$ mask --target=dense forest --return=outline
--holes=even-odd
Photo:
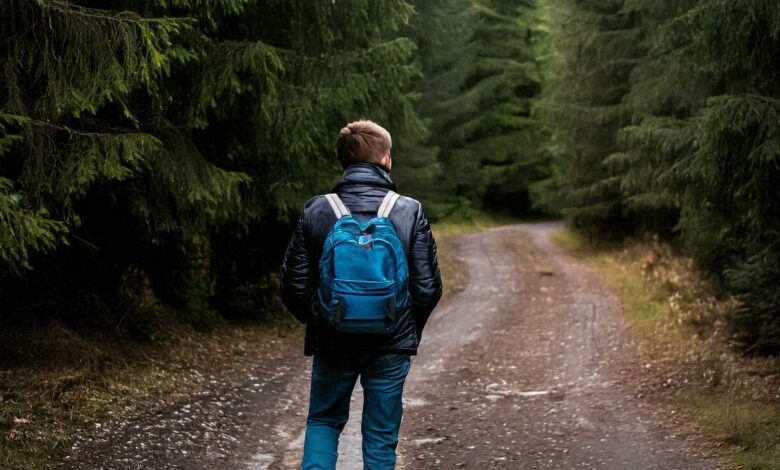
[[[546,64],[544,92],[538,108],[551,134],[547,144],[553,156],[555,176],[541,184],[538,202],[552,211],[560,211],[575,225],[595,233],[623,236],[650,231],[680,240],[685,249],[724,290],[739,297],[743,306],[730,317],[735,337],[749,352],[776,353],[780,348],[780,194],[776,183],[780,174],[780,138],[778,68],[780,49],[780,5],[769,0],[696,0],[676,1],[616,0],[599,2],[552,0],[542,6],[553,56]]]
[[[328,2],[219,0],[92,1],[0,0],[0,331],[58,320],[76,329],[103,328],[142,339],[149,333],[151,305],[163,305],[197,327],[207,327],[222,318],[260,317],[275,288],[275,273],[292,224],[308,196],[326,191],[339,177],[334,138],[345,122],[366,117],[385,125],[393,136],[394,176],[401,192],[423,200],[432,219],[467,217],[474,211],[503,211],[517,215],[560,214],[585,233],[616,238],[655,233],[677,242],[724,291],[740,298],[741,308],[731,314],[734,336],[749,353],[780,352],[780,151],[778,56],[780,52],[780,6],[769,0],[361,0]]]

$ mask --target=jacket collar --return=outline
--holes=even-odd
[[[360,185],[386,188],[392,190],[396,189],[395,185],[388,173],[382,166],[370,163],[356,163],[347,167],[344,171],[341,180],[333,187],[333,192],[337,192],[345,186]]]

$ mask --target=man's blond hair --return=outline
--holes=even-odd
[[[353,163],[364,162],[379,164],[383,157],[389,153],[392,146],[391,136],[387,130],[370,120],[358,120],[348,124],[340,130],[337,142],[337,153],[342,166],[345,167]]]

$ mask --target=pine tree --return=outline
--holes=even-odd
[[[543,13],[549,32],[552,50],[545,66],[545,89],[537,110],[547,124],[551,134],[549,149],[554,158],[555,176],[540,187],[544,207],[563,212],[576,226],[604,231],[621,230],[625,225],[620,183],[612,162],[619,158],[615,132],[627,123],[630,115],[622,101],[628,90],[628,78],[641,52],[639,48],[640,33],[630,16],[623,12],[623,0],[613,0],[599,3],[584,1],[553,1],[544,6]]]
[[[416,99],[414,105],[428,131],[420,136],[415,146],[402,154],[396,173],[398,179],[405,187],[410,186],[412,195],[423,201],[428,217],[435,220],[464,211],[463,206],[469,201],[455,196],[450,185],[443,189],[442,182],[451,169],[441,163],[441,143],[446,141],[446,129],[442,125],[442,117],[435,108],[437,104],[458,95],[473,58],[469,43],[473,34],[475,14],[470,0],[415,1],[415,13],[407,29],[409,36],[418,47],[415,56],[415,65],[421,72],[413,84]]]
[[[628,0],[595,6],[588,2],[554,4],[546,13],[552,30],[554,58],[542,106],[553,135],[552,146],[557,172],[544,191],[551,205],[560,207],[579,225],[615,234],[644,230],[677,232],[700,267],[743,301],[743,308],[731,316],[736,336],[750,351],[769,353],[780,351],[780,271],[779,210],[775,184],[780,172],[778,162],[780,133],[777,55],[780,50],[780,9],[771,1],[692,0],[676,1]]]
[[[613,172],[619,175],[624,211],[635,229],[668,233],[672,231],[678,219],[680,207],[680,195],[670,186],[670,168],[692,149],[695,143],[695,126],[689,118],[701,107],[711,86],[707,73],[700,68],[691,68],[677,59],[682,34],[669,26],[674,19],[690,9],[695,0],[650,2],[643,0],[636,0],[625,3],[624,12],[635,18],[641,30],[643,54],[633,71],[630,80],[631,88],[623,101],[632,114],[632,123],[620,130],[616,139],[621,150],[607,160]]]
[[[67,223],[80,222],[73,205],[99,180],[125,180],[142,171],[160,147],[160,140],[141,129],[125,101],[130,93],[142,89],[154,95],[161,79],[168,74],[173,63],[183,63],[195,57],[191,52],[177,45],[170,45],[172,38],[190,28],[190,22],[176,19],[145,19],[133,14],[113,14],[59,2],[9,0],[0,5],[3,42],[0,46],[2,86],[0,90],[0,115],[4,145],[0,146],[4,191],[14,191],[3,208],[2,238],[10,242],[4,245],[2,257],[12,271],[29,266],[31,251],[54,248]],[[124,114],[124,119],[98,119],[95,114],[109,106],[114,114]]]
[[[703,268],[715,274],[728,290],[741,296],[746,308],[733,316],[738,338],[757,351],[776,351],[780,346],[776,339],[780,330],[780,298],[776,294],[780,278],[778,274],[777,198],[771,182],[778,176],[777,153],[777,70],[773,59],[778,49],[778,30],[774,25],[780,11],[772,2],[696,1],[680,2],[635,2],[632,12],[642,18],[649,54],[632,76],[632,89],[626,101],[635,114],[635,124],[620,131],[628,154],[632,156],[623,176],[623,187],[631,190],[626,201],[633,202],[638,219],[646,222],[660,211],[679,215],[654,220],[668,226],[677,223],[686,246]]]
[[[33,267],[44,268],[23,274],[29,292],[44,291],[77,265],[80,276],[71,278],[74,299],[89,285],[100,286],[102,296],[113,296],[125,270],[139,270],[150,277],[158,294],[177,307],[209,317],[217,284],[226,290],[259,276],[254,265],[230,280],[223,275],[238,261],[280,251],[276,234],[261,236],[269,226],[283,224],[312,192],[323,190],[338,174],[334,145],[335,134],[346,121],[365,116],[387,124],[400,141],[421,131],[407,92],[411,78],[417,73],[410,62],[415,45],[397,33],[414,11],[401,0],[341,2],[206,0],[111,1],[100,4],[46,0],[10,0],[0,3],[0,230],[0,256],[11,273]],[[0,300],[24,303],[22,289]],[[225,244],[211,243],[216,236]]]
[[[733,316],[738,338],[751,350],[763,353],[780,352],[780,227],[780,200],[777,196],[776,182],[780,176],[780,70],[777,66],[780,49],[780,7],[773,1],[738,1],[710,0],[700,2],[669,25],[678,32],[689,31],[689,46],[682,51],[681,58],[686,65],[704,70],[712,84],[707,90],[712,92],[694,118],[696,147],[672,168],[676,188],[682,196],[681,230],[686,244],[703,266],[722,276],[725,286],[743,300],[745,308]]]
[[[398,36],[398,31],[409,19],[413,9],[403,1],[376,1],[316,3],[287,1],[250,5],[224,27],[243,34],[220,46],[277,55],[280,60],[270,62],[279,78],[269,83],[263,74],[247,75],[249,71],[257,72],[258,59],[252,59],[245,69],[236,71],[237,78],[224,82],[231,86],[218,90],[217,108],[209,108],[211,101],[204,100],[199,112],[212,123],[203,132],[203,141],[209,141],[209,152],[246,172],[252,177],[252,187],[243,205],[249,219],[246,223],[234,223],[219,232],[213,258],[219,261],[217,283],[222,307],[234,304],[229,298],[246,290],[246,286],[258,284],[267,271],[275,271],[286,240],[288,227],[279,224],[295,221],[304,201],[314,194],[326,192],[341,172],[335,156],[335,135],[345,123],[363,117],[375,120],[385,125],[394,137],[394,151],[421,130],[412,107],[408,89],[412,77],[418,74],[410,62],[414,47],[412,41]],[[204,68],[207,75],[195,83],[206,84],[213,82],[212,74],[222,74],[225,50],[216,49]]]
[[[533,182],[546,176],[547,164],[538,147],[540,126],[531,115],[532,102],[539,89],[539,75],[534,48],[540,34],[536,27],[533,2],[504,2],[443,1],[431,3],[426,2],[421,14],[426,22],[428,55],[421,60],[421,68],[425,77],[419,88],[422,96],[418,108],[430,129],[429,145],[436,146],[441,169],[445,197],[440,197],[437,207],[443,214],[464,213],[473,204],[513,210],[518,213],[526,213],[532,209],[527,187]]]

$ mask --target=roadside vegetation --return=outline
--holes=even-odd
[[[777,58],[780,51],[780,4],[772,0],[614,0],[592,1],[547,0],[539,3],[548,36],[542,96],[536,109],[549,130],[548,149],[552,155],[554,176],[536,186],[539,204],[565,216],[568,221],[595,239],[657,234],[678,246],[719,290],[738,299],[740,305],[722,318],[736,346],[748,354],[780,355],[780,201],[776,183],[780,177],[780,70]]]
[[[278,305],[268,311],[263,321],[241,322],[222,321],[207,331],[199,331],[170,312],[157,312],[152,340],[140,342],[96,334],[86,337],[60,323],[14,332],[13,337],[6,331],[0,332],[0,339],[26,358],[2,356],[0,364],[0,468],[16,469],[54,468],[69,452],[73,443],[80,439],[89,439],[118,424],[143,415],[161,404],[188,400],[211,380],[219,380],[245,368],[267,354],[289,345],[298,346],[302,339],[302,329]]]
[[[766,357],[742,353],[735,347],[727,326],[727,317],[740,305],[734,297],[723,294],[695,268],[693,261],[668,244],[652,238],[615,243],[596,243],[569,228],[556,233],[556,242],[601,272],[622,301],[639,357],[641,372],[639,393],[663,400],[684,417],[680,422],[704,437],[704,445],[715,443],[737,468],[756,470],[780,470],[780,357]]]

